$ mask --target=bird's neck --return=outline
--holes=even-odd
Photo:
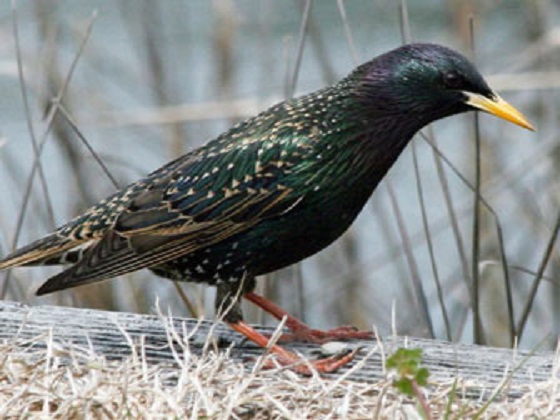
[[[352,85],[343,81],[333,87],[285,103],[282,107],[287,109],[286,115],[305,116],[303,120],[282,122],[291,127],[297,127],[298,134],[302,135],[296,143],[308,152],[308,158],[301,161],[297,171],[300,175],[296,182],[304,182],[303,190],[308,190],[313,188],[317,190],[330,189],[342,190],[347,189],[356,191],[356,184],[364,189],[363,194],[370,194],[390,168],[414,134],[424,124],[410,115],[396,115],[391,111],[383,111],[382,107],[369,107],[360,102]],[[298,109],[298,113],[288,112],[291,108]]]
[[[353,124],[344,126],[342,130],[326,136],[322,156],[325,162],[333,162],[320,171],[325,183],[332,182],[333,178],[339,178],[344,179],[348,178],[348,174],[354,174],[352,182],[365,182],[372,191],[395,162],[408,143],[422,125],[391,116],[381,116],[373,117],[364,115],[359,118],[352,118]]]

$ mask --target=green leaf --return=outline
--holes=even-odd
[[[412,383],[409,379],[398,379],[400,380],[396,380],[393,384],[395,387],[399,392],[408,396],[414,396],[414,389]]]
[[[416,382],[421,386],[426,386],[427,384],[428,379],[429,375],[429,372],[427,368],[420,368],[417,373],[416,376]]]

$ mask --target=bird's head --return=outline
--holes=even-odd
[[[415,121],[415,125],[422,126],[432,121],[455,114],[472,110],[480,110],[497,116],[531,130],[535,130],[522,114],[493,91],[476,69],[464,56],[448,48],[433,44],[409,44],[386,53],[359,67],[354,75],[358,77],[357,92],[365,101],[364,105],[376,114],[401,115],[409,121]]]

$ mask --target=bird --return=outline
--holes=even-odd
[[[0,259],[0,270],[18,266],[65,265],[65,269],[47,280],[35,293],[41,295],[111,278],[146,268],[158,275],[176,281],[207,283],[217,288],[215,305],[221,319],[247,338],[276,355],[275,363],[304,374],[332,372],[351,361],[356,352],[303,362],[302,358],[279,344],[269,345],[270,338],[260,333],[244,321],[240,303],[244,297],[280,320],[286,317],[286,327],[293,331],[292,338],[315,342],[371,337],[371,333],[344,326],[325,331],[313,329],[254,291],[257,277],[296,263],[318,252],[333,242],[346,231],[415,133],[435,120],[469,111],[484,111],[530,130],[535,129],[521,113],[492,90],[473,64],[460,53],[439,44],[413,43],[386,52],[357,67],[338,82],[309,94],[285,100],[256,115],[237,124],[224,133],[111,195],[49,234]]]

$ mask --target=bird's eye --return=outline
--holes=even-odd
[[[462,82],[461,77],[457,72],[453,71],[449,71],[443,74],[443,80],[446,87],[450,89],[456,89],[460,87]]]

